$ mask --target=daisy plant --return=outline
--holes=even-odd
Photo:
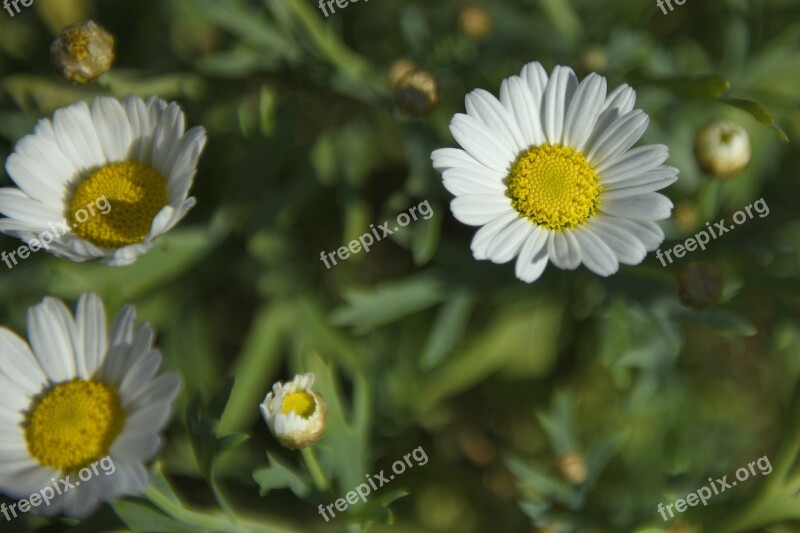
[[[161,445],[160,433],[168,422],[181,381],[175,372],[157,376],[163,358],[153,346],[154,332],[146,323],[135,325],[135,310],[128,305],[119,312],[108,334],[103,301],[93,293],[80,296],[74,316],[59,299],[46,298],[28,311],[28,344],[9,329],[0,326],[0,388],[4,391],[0,411],[0,492],[14,498],[26,498],[63,479],[69,481],[47,505],[38,506],[37,512],[49,515],[61,514],[76,518],[89,517],[100,503],[142,493],[148,486],[146,463],[154,458]],[[78,472],[102,459],[115,467],[85,480]]]
[[[593,73],[580,82],[570,68],[557,65],[549,77],[540,63],[527,64],[519,75],[503,80],[499,99],[479,88],[466,96],[466,114],[456,114],[449,129],[462,149],[445,148],[432,152],[433,166],[442,173],[444,186],[455,196],[450,208],[458,221],[480,227],[471,243],[474,258],[503,264],[516,258],[516,276],[527,283],[539,279],[549,261],[561,269],[573,270],[582,264],[598,275],[608,276],[616,272],[620,264],[637,265],[665,239],[656,221],[670,217],[672,202],[657,191],[677,181],[678,169],[663,164],[670,155],[667,146],[656,144],[634,147],[648,126],[649,118],[643,111],[634,109],[636,94],[627,84],[608,92],[606,78]]]
[[[6,162],[6,171],[18,187],[0,189],[0,212],[8,218],[0,220],[0,231],[29,242],[58,224],[69,230],[49,245],[50,253],[76,261],[100,258],[109,265],[121,266],[130,264],[152,247],[155,239],[175,226],[195,204],[195,199],[188,196],[206,140],[205,130],[200,126],[185,131],[185,117],[179,106],[153,97],[146,101],[136,96],[127,96],[121,101],[108,97],[99,97],[90,105],[80,102],[56,111],[52,119],[40,119],[33,134],[21,138]],[[111,206],[107,213],[82,220],[80,214],[84,208],[103,197]]]

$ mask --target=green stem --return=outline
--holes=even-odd
[[[295,530],[286,525],[272,522],[250,520],[239,517],[234,519],[222,512],[217,511],[208,513],[199,512],[185,508],[169,486],[167,480],[157,469],[154,474],[159,483],[150,484],[144,492],[143,497],[159,510],[176,521],[192,526],[202,531],[215,531],[225,533],[254,533],[259,532],[282,533],[294,533]],[[160,489],[158,484],[163,485]]]
[[[301,24],[314,46],[323,57],[340,71],[349,77],[362,83],[375,97],[385,91],[385,84],[375,77],[369,61],[346,46],[330,29],[320,18],[318,13],[310,7],[311,3],[304,0],[285,0],[285,4]]]
[[[315,484],[316,488],[321,492],[327,491],[331,485],[330,481],[318,461],[312,447],[304,448],[301,451],[307,470]]]
[[[295,15],[305,28],[317,49],[332,63],[343,70],[359,75],[369,71],[369,66],[366,60],[349,49],[326,26],[318,16],[311,8],[310,3],[299,0],[287,0],[286,4]]]

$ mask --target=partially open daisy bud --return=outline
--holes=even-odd
[[[705,172],[719,178],[730,178],[744,170],[750,162],[752,151],[750,138],[746,130],[738,124],[728,120],[715,120],[706,125],[698,131],[695,141],[694,151],[698,163]]]
[[[560,456],[557,461],[558,468],[567,480],[571,483],[576,485],[585,482],[588,477],[588,471],[585,456],[579,452],[570,452]]]
[[[698,310],[705,310],[717,304],[722,297],[724,282],[721,272],[713,265],[701,262],[693,262],[686,266],[678,275],[677,292],[682,305]]]
[[[458,17],[458,25],[462,32],[476,40],[481,40],[487,37],[490,33],[492,28],[493,22],[491,15],[483,8],[476,6],[467,6],[460,11]]]
[[[303,375],[297,375],[292,381],[285,383],[278,382],[273,385],[273,391],[268,394],[260,407],[263,416],[271,432],[285,448],[296,449],[305,448],[314,444],[323,436],[326,426],[327,411],[324,401],[320,395],[311,390],[315,377],[311,372]]]
[[[439,103],[439,87],[436,78],[429,72],[422,70],[417,69],[406,72],[394,86],[394,98],[397,105],[405,114],[412,116],[423,116],[432,112]]]
[[[115,58],[115,41],[113,36],[102,27],[91,20],[84,20],[70,25],[61,30],[51,46],[51,59],[60,76],[66,80],[75,83],[87,83],[95,80],[103,74],[110,70]]]

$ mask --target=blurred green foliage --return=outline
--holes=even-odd
[[[355,3],[325,19],[313,0],[38,1],[13,19],[0,11],[0,157],[55,108],[98,95],[153,94],[182,103],[191,125],[204,124],[211,138],[192,192],[200,202],[187,219],[133,266],[115,269],[98,264],[77,264],[40,254],[0,276],[3,322],[22,332],[25,308],[49,294],[72,300],[87,289],[99,292],[113,311],[129,302],[157,329],[166,366],[183,374],[185,387],[148,495],[107,507],[75,531],[146,531],[251,530],[322,531],[392,530],[397,531],[748,531],[796,531],[800,524],[800,468],[795,464],[800,442],[800,325],[800,202],[798,142],[800,135],[800,5],[794,0],[692,0],[665,16],[652,0],[496,0],[477,3],[491,19],[491,31],[483,40],[468,35],[459,24],[460,0],[398,0]],[[451,218],[447,195],[429,161],[431,150],[455,144],[446,126],[475,86],[497,93],[501,81],[532,60],[605,74],[612,86],[630,82],[652,121],[643,141],[667,144],[681,179],[666,192],[676,204],[676,216],[664,224],[669,245],[763,197],[771,210],[666,269],[653,257],[608,279],[550,268],[533,286],[518,282],[511,267],[473,261],[468,245],[473,231]],[[312,370],[330,411],[328,430],[312,456],[281,449],[259,417],[258,405],[274,381]],[[117,36],[117,66],[93,86],[70,86],[54,77],[47,59],[50,40],[61,25],[90,15]],[[754,155],[747,170],[733,180],[717,182],[702,173],[691,154],[695,131],[712,118],[728,118],[748,128]],[[388,72],[402,58],[434,73],[441,83],[442,102],[428,118],[408,120],[393,106]],[[419,445],[429,454],[428,465],[410,470],[365,503],[326,524],[316,506],[329,503]],[[675,276],[690,259],[714,263],[726,277],[724,300],[706,313],[683,309],[676,299]],[[424,200],[436,213],[328,271],[319,257]],[[766,454],[775,468],[664,524],[657,509]],[[45,529],[51,521],[30,516],[0,527],[5,532]],[[13,249],[15,240],[1,238],[2,249]],[[77,524],[55,520],[58,530]]]

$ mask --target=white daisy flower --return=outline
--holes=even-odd
[[[6,162],[6,171],[19,188],[0,188],[0,212],[8,218],[0,220],[0,231],[28,242],[46,232],[63,234],[49,245],[51,253],[77,261],[101,258],[109,265],[120,266],[129,264],[152,247],[154,239],[174,227],[195,203],[195,199],[187,196],[196,172],[198,160],[206,142],[205,130],[199,126],[185,132],[185,117],[179,106],[153,97],[146,102],[136,96],[127,96],[121,102],[111,97],[97,97],[91,107],[82,102],[57,110],[52,119],[40,119],[33,134],[21,139]],[[104,197],[110,205],[110,209],[87,218],[86,208]]]
[[[558,65],[549,78],[540,63],[526,64],[520,75],[503,81],[499,100],[484,90],[475,90],[466,97],[466,114],[456,114],[451,123],[451,132],[463,149],[443,148],[432,153],[434,167],[443,174],[443,185],[456,197],[450,205],[456,219],[468,225],[481,226],[470,245],[475,259],[504,263],[516,258],[516,277],[531,283],[540,277],[549,260],[558,268],[575,270],[580,264],[605,277],[618,271],[619,263],[637,265],[664,240],[664,233],[653,221],[669,218],[672,202],[656,191],[676,182],[678,169],[663,165],[669,154],[665,145],[634,146],[646,129],[650,118],[640,110],[634,110],[635,91],[626,84],[607,94],[606,78],[593,73],[579,83],[572,69]]]
[[[175,372],[155,377],[162,360],[159,350],[152,348],[154,333],[147,323],[135,326],[135,311],[129,305],[120,311],[108,336],[104,306],[100,298],[93,294],[84,294],[79,299],[75,315],[58,299],[48,298],[28,310],[28,344],[9,329],[0,326],[0,452],[0,492],[16,499],[26,498],[51,486],[65,487],[48,506],[40,505],[34,511],[50,515],[62,513],[73,518],[83,518],[91,514],[100,503],[143,492],[149,482],[144,463],[154,458],[161,444],[159,434],[171,416],[171,406],[180,386],[180,379]],[[112,463],[115,469],[100,470],[88,480],[78,472],[102,459]],[[56,482],[68,477],[71,488]]]
[[[327,411],[323,398],[311,389],[315,379],[315,374],[311,373],[298,375],[289,383],[274,383],[272,392],[268,393],[264,401],[260,406],[262,414],[271,432],[280,442],[283,446],[292,449],[304,448],[312,445],[318,441],[324,433],[326,425]]]

